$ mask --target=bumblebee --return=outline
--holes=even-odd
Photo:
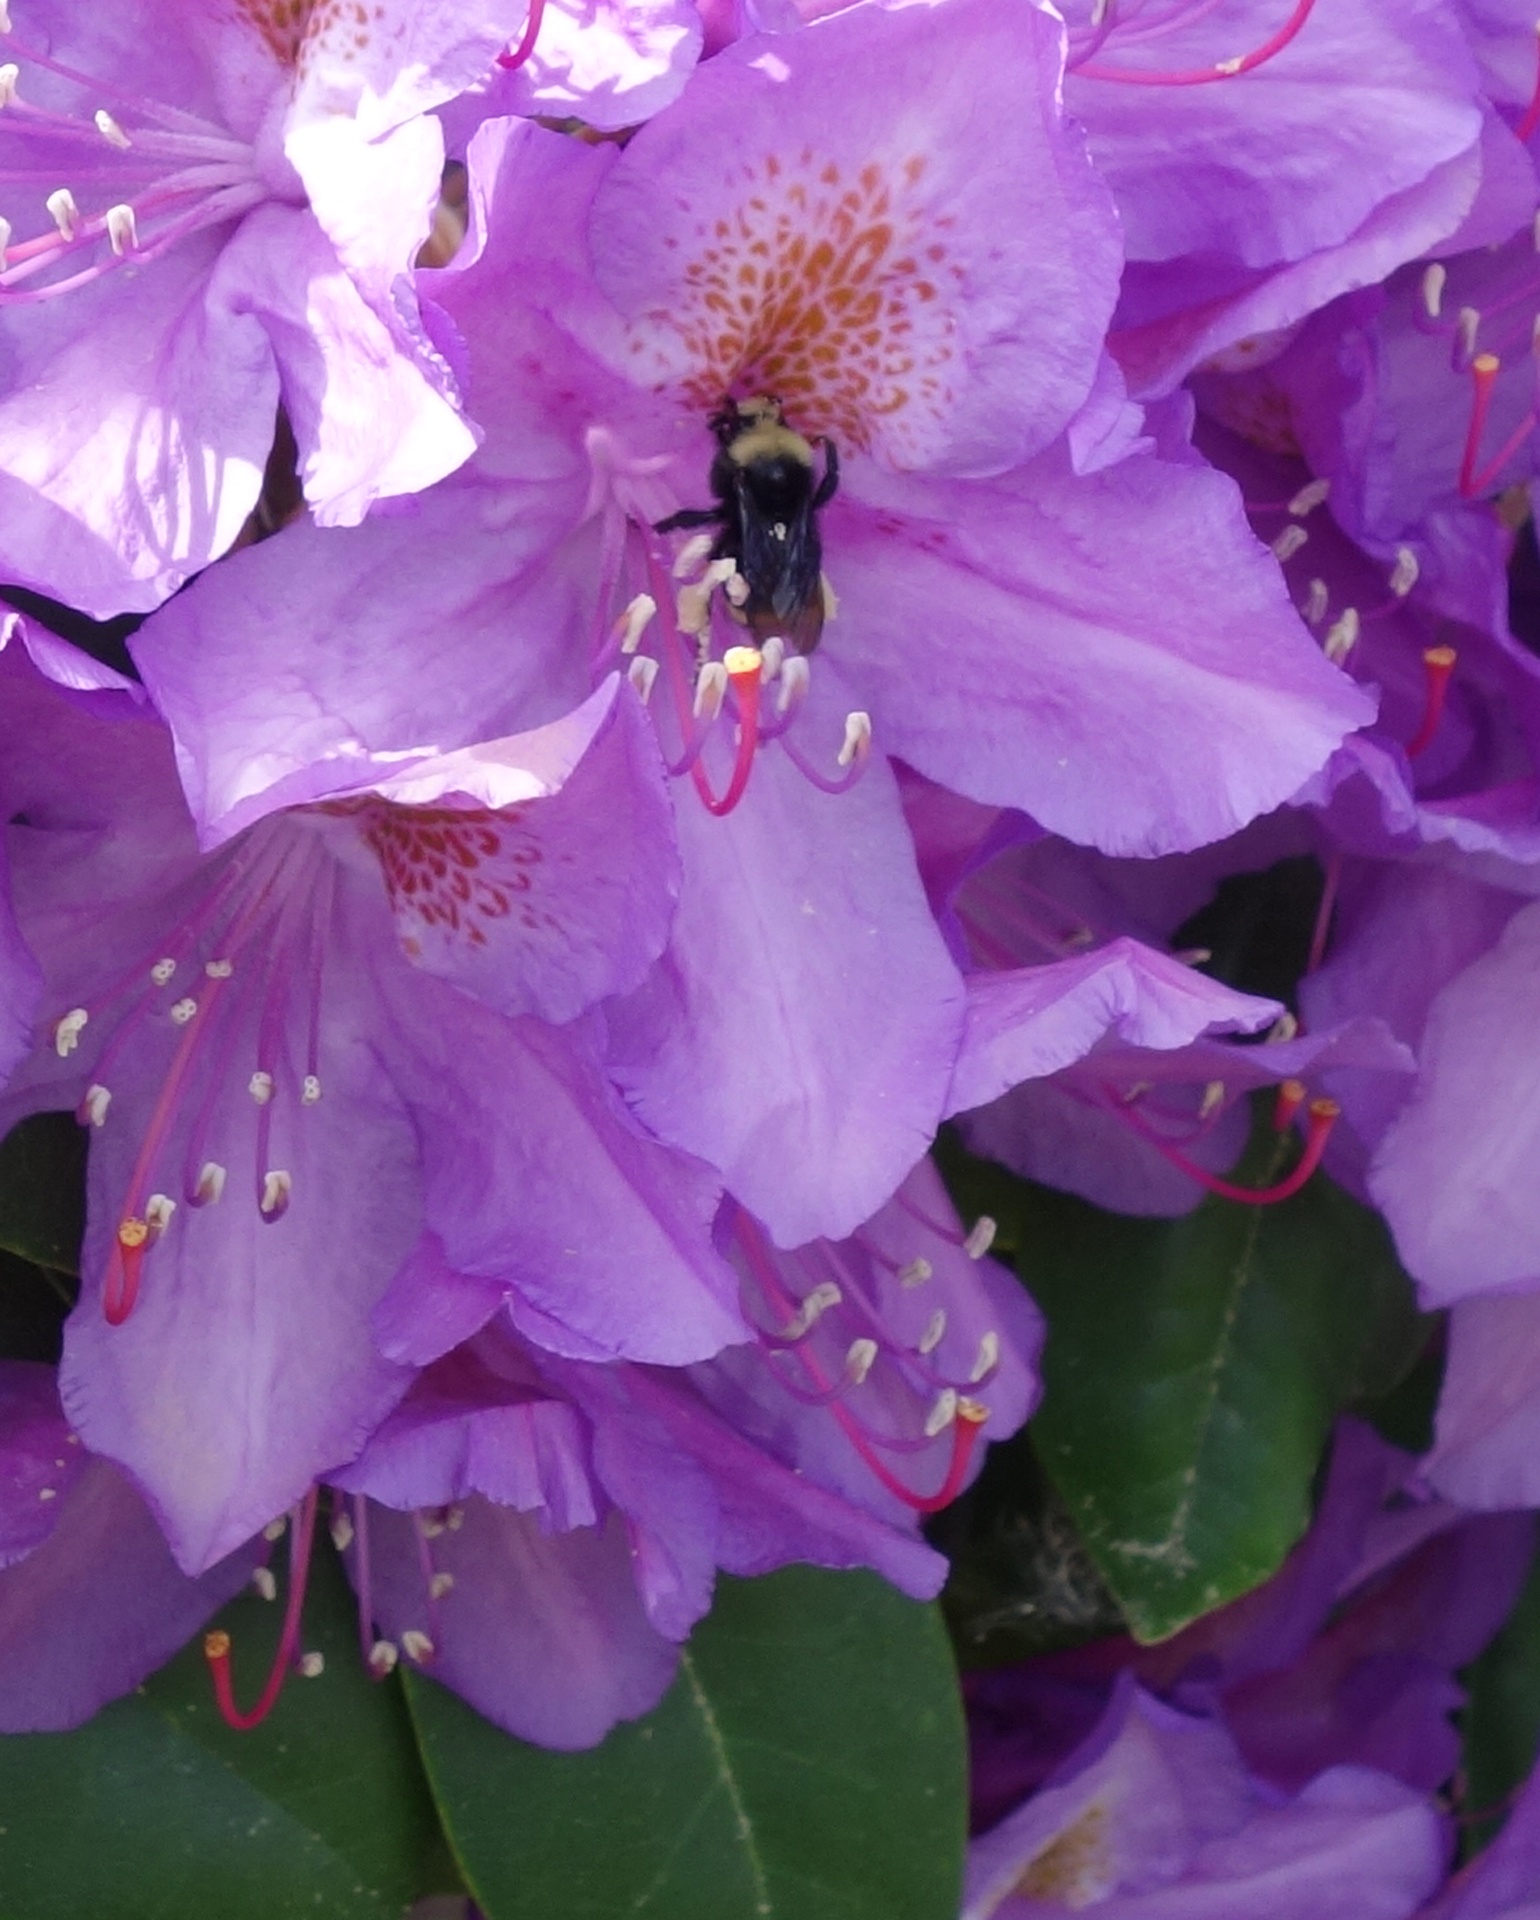
[[[718,504],[710,509],[687,509],[656,524],[659,532],[716,525],[712,559],[732,559],[746,587],[746,598],[730,609],[760,643],[777,634],[803,655],[817,647],[826,613],[827,589],[822,574],[817,512],[832,498],[838,486],[839,464],[835,444],[825,439],[811,442],[786,426],[780,402],[766,395],[739,401],[727,399],[708,424],[718,443],[708,481]],[[814,446],[822,447],[823,473],[815,479]]]

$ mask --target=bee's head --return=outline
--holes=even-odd
[[[768,395],[757,395],[740,400],[727,396],[710,421],[711,430],[724,446],[739,436],[768,428],[778,427],[784,424],[782,404],[778,398]]]

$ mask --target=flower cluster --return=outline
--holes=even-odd
[[[1007,1733],[984,1758],[968,1920],[1105,1902],[1118,1915],[1417,1911],[1441,1878],[1451,1676],[1507,1610],[1528,1527],[1477,1510],[1540,1507],[1540,1112],[1528,1063],[1540,1041],[1540,624],[1508,590],[1537,455],[1536,54],[1531,20],[1507,0],[785,0],[188,1],[175,11],[14,0],[0,12],[0,573],[17,608],[0,633],[0,1129],[64,1108],[90,1138],[82,1283],[57,1363],[0,1359],[0,1729],[67,1728],[140,1681],[245,1584],[284,1601],[277,1664],[257,1693],[222,1632],[207,1647],[225,1717],[251,1724],[304,1659],[305,1568],[328,1525],[356,1588],[363,1660],[424,1666],[521,1737],[580,1748],[659,1701],[719,1571],[865,1566],[928,1598],[947,1570],[920,1530],[1036,1408],[1043,1318],[928,1158],[945,1122],[978,1155],[1127,1215],[1284,1203],[1324,1172],[1384,1217],[1426,1309],[1451,1309],[1435,1449],[1418,1467],[1344,1428],[1320,1517],[1272,1596],[1217,1614],[1156,1655],[1119,1643],[978,1692]],[[1290,858],[1320,872],[1307,953],[1279,994],[1232,976],[1183,932],[1225,886]],[[1276,1090],[1277,1172],[1260,1186],[1235,1173],[1255,1092]],[[124,658],[74,644],[120,614],[139,620]],[[1449,1567],[1464,1556],[1488,1570],[1479,1606]],[[1010,1731],[1043,1695],[1052,1741]],[[1377,1544],[1391,1495],[1419,1519]]]

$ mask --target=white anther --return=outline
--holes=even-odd
[[[351,1545],[355,1536],[354,1525],[349,1514],[344,1511],[333,1515],[329,1529],[331,1538],[335,1547],[338,1552],[346,1552]]]
[[[152,982],[159,987],[169,983],[176,971],[177,965],[175,958],[167,956],[160,959],[152,967],[150,971]]]
[[[634,658],[628,663],[627,678],[645,705],[649,700],[658,674],[658,661],[650,655],[642,655]]]
[[[181,1027],[191,1021],[198,1011],[198,1004],[195,998],[187,995],[175,1002],[170,1010],[170,1019]]]
[[[19,75],[19,67],[13,63],[0,64],[0,109],[8,106],[15,100]]]
[[[964,1240],[964,1249],[970,1258],[976,1260],[983,1258],[994,1244],[997,1232],[997,1222],[989,1216],[981,1215]]]
[[[876,1341],[866,1336],[853,1340],[847,1351],[845,1365],[846,1379],[853,1385],[858,1386],[864,1383],[877,1359],[879,1350]]]
[[[858,761],[864,762],[870,750],[872,735],[872,724],[868,713],[856,709],[846,715],[844,737],[837,759],[838,766],[845,768]]]
[[[795,704],[805,698],[810,683],[811,667],[805,656],[798,654],[786,659],[778,677],[779,687],[777,698],[777,714],[784,715]]]
[[[263,1529],[263,1538],[271,1543],[275,1542],[282,1538],[288,1524],[286,1515],[281,1515],[269,1522]]]
[[[820,593],[823,615],[825,623],[831,623],[838,618],[839,608],[839,600],[827,574],[820,574]]]
[[[429,1584],[430,1597],[435,1600],[441,1599],[453,1590],[455,1583],[455,1576],[447,1571],[438,1571],[432,1577]]]
[[[153,1193],[146,1201],[144,1211],[145,1222],[151,1234],[158,1238],[165,1233],[176,1210],[177,1203],[164,1193]]]
[[[1182,964],[1191,967],[1200,967],[1210,962],[1213,957],[1212,949],[1205,947],[1192,947],[1174,951],[1173,957]]]
[[[259,1209],[265,1219],[273,1220],[281,1216],[287,1209],[292,1191],[292,1176],[287,1170],[272,1169],[265,1172]]]
[[[258,1106],[264,1106],[273,1098],[274,1084],[271,1073],[259,1069],[252,1074],[248,1083],[248,1092]]]
[[[657,603],[651,596],[644,593],[633,598],[616,622],[615,631],[622,653],[628,655],[635,653],[647,628],[657,614]]]
[[[1395,597],[1404,598],[1411,592],[1419,577],[1420,568],[1417,556],[1411,547],[1401,544],[1396,551],[1396,559],[1389,578],[1390,590]]]
[[[298,1670],[302,1677],[309,1679],[317,1678],[323,1673],[325,1664],[323,1652],[317,1650],[304,1652],[298,1663]]]
[[[211,1160],[204,1163],[200,1171],[196,1187],[196,1197],[200,1204],[212,1204],[219,1200],[223,1192],[227,1176],[225,1167]]]
[[[986,1331],[981,1337],[977,1356],[969,1375],[970,1384],[977,1384],[991,1374],[998,1365],[1000,1352],[1000,1342],[998,1333],[992,1329]]]
[[[423,1538],[430,1540],[440,1537],[445,1532],[445,1521],[441,1514],[425,1513],[419,1516],[418,1524]]]
[[[1299,517],[1307,516],[1328,498],[1331,487],[1331,479],[1319,477],[1302,486],[1288,503],[1289,514]]]
[[[940,1392],[925,1421],[923,1430],[927,1438],[935,1438],[954,1422],[958,1411],[959,1397],[955,1389],[948,1387]]]
[[[748,599],[750,590],[747,580],[735,569],[722,583],[724,592],[731,605],[737,608],[742,608]]]
[[[263,1600],[271,1602],[277,1598],[277,1582],[272,1570],[265,1566],[259,1566],[253,1570],[251,1577],[251,1585]]]
[[[1307,544],[1310,535],[1304,527],[1296,523],[1288,524],[1271,544],[1274,555],[1281,562],[1287,562]]]
[[[1130,1084],[1120,1095],[1121,1102],[1126,1105],[1133,1105],[1154,1090],[1154,1083],[1147,1081],[1140,1081]]]
[[[708,589],[721,585],[725,586],[738,576],[737,562],[729,557],[724,557],[712,562],[705,570],[701,579],[702,586]]]
[[[931,1263],[923,1257],[917,1257],[899,1270],[897,1277],[901,1285],[906,1289],[914,1289],[930,1280],[933,1276],[934,1269]]]
[[[1447,282],[1447,271],[1440,262],[1431,262],[1424,271],[1421,283],[1421,295],[1427,317],[1436,321],[1441,315],[1443,293]]]
[[[1340,666],[1352,652],[1360,637],[1361,623],[1357,608],[1347,607],[1328,630],[1323,641],[1323,650],[1328,659]]]
[[[416,1664],[423,1664],[432,1659],[436,1650],[433,1642],[428,1634],[416,1629],[407,1629],[400,1635],[400,1649]]]
[[[234,974],[233,962],[226,958],[216,958],[205,963],[204,972],[211,979],[228,979]]]
[[[93,116],[96,129],[106,141],[121,150],[128,150],[132,144],[127,134],[111,114],[104,109],[98,109]]]
[[[57,1488],[44,1488],[39,1490],[38,1497],[40,1501],[46,1501],[57,1497]]]
[[[88,1021],[89,1015],[86,1009],[78,1007],[69,1011],[55,1023],[53,1036],[55,1048],[59,1058],[67,1057],[73,1052]]]
[[[1301,610],[1303,618],[1312,626],[1318,625],[1325,616],[1329,605],[1329,591],[1324,580],[1315,578],[1310,581],[1305,601]]]
[[[319,1075],[308,1074],[303,1077],[301,1088],[301,1104],[305,1106],[313,1106],[319,1103],[322,1096],[322,1087]]]
[[[1093,29],[1100,28],[1109,13],[1111,5],[1111,0],[1093,0],[1090,18],[1090,24]]]
[[[458,1532],[463,1526],[465,1519],[465,1509],[458,1505],[452,1505],[445,1512],[445,1525],[450,1532]]]
[[[681,633],[696,638],[705,634],[709,625],[710,591],[701,583],[690,583],[680,588],[676,598],[676,621]]]
[[[764,643],[761,649],[762,677],[765,684],[773,681],[779,672],[785,657],[785,643],[781,636],[772,634]]]
[[[833,1282],[822,1282],[815,1286],[802,1300],[796,1314],[783,1330],[783,1337],[791,1342],[803,1338],[825,1313],[841,1303],[843,1295]]]
[[[99,1129],[104,1123],[112,1097],[110,1090],[99,1083],[94,1083],[87,1088],[82,1104],[82,1110],[90,1125]]]
[[[1264,1037],[1264,1044],[1284,1044],[1296,1038],[1299,1030],[1297,1017],[1286,1009],[1273,1024]]]
[[[1226,60],[1216,63],[1213,70],[1217,76],[1226,78],[1235,76],[1243,70],[1245,63],[1245,56],[1235,56]]]
[[[78,207],[68,187],[60,187],[46,197],[45,205],[61,236],[66,240],[73,240],[80,230],[81,218]]]
[[[917,1350],[923,1355],[928,1355],[934,1351],[946,1334],[947,1316],[945,1309],[937,1308],[932,1314],[917,1344]]]
[[[1222,1080],[1214,1080],[1206,1083],[1200,1103],[1199,1114],[1200,1119],[1207,1120],[1224,1105],[1226,1097],[1226,1086]]]
[[[3,264],[11,240],[13,229],[10,221],[0,217],[0,264]]]
[[[707,533],[698,533],[690,538],[680,550],[673,564],[672,572],[675,579],[684,580],[696,572],[706,560],[714,543],[714,535]]]
[[[382,1639],[376,1641],[371,1648],[368,1657],[368,1665],[377,1676],[383,1677],[389,1674],[397,1665],[399,1654],[397,1646],[389,1640]]]
[[[0,0],[0,35],[10,35],[12,27],[7,0]]]
[[[1481,316],[1478,309],[1471,307],[1465,307],[1459,310],[1456,323],[1456,331],[1464,357],[1468,360],[1475,354]]]
[[[696,718],[711,722],[719,715],[730,678],[725,667],[721,661],[711,660],[704,663],[699,670],[696,682],[693,710]]]

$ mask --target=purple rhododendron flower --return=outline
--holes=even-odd
[[[356,523],[372,501],[415,492],[459,466],[476,444],[434,331],[412,288],[412,262],[429,231],[443,160],[443,137],[430,111],[479,79],[522,18],[522,0],[472,7],[382,5],[360,23],[347,8],[185,4],[169,20],[142,3],[86,13],[45,0],[23,0],[2,41],[0,151],[10,184],[0,298],[7,367],[0,402],[0,480],[5,575],[97,614],[152,606],[232,542],[256,501],[280,400],[295,431],[306,494],[322,522]]]
[[[1027,1803],[971,1845],[962,1920],[1013,1920],[1060,1915],[1093,1905],[1113,1920],[1396,1920],[1413,1913],[1441,1880],[1445,1848],[1441,1819],[1426,1799],[1384,1773],[1356,1766],[1331,1767],[1286,1799],[1250,1779],[1236,1747],[1219,1723],[1167,1708],[1125,1679],[1089,1739]]]
[[[427,1222],[461,1267],[507,1280],[536,1336],[561,1350],[681,1364],[746,1336],[732,1275],[708,1238],[719,1189],[705,1168],[658,1147],[627,1115],[599,1078],[581,1026],[549,1027],[527,1008],[573,1013],[645,962],[666,928],[669,863],[633,868],[628,840],[582,798],[586,768],[611,760],[643,835],[656,768],[633,694],[623,684],[550,732],[445,761],[428,754],[324,808],[273,814],[208,856],[197,851],[171,770],[168,737],[120,694],[110,713],[89,712],[7,649],[0,786],[28,824],[12,833],[19,920],[45,974],[46,1039],[6,1092],[8,1115],[73,1102],[93,1130],[84,1296],[66,1331],[62,1386],[69,1417],[88,1445],[128,1466],[153,1502],[183,1563],[196,1572],[231,1549],[325,1469],[353,1455],[411,1377],[374,1350],[368,1316]],[[488,947],[502,954],[504,1016],[435,975],[457,968],[482,985]],[[576,867],[565,921],[546,910],[546,867]]]

